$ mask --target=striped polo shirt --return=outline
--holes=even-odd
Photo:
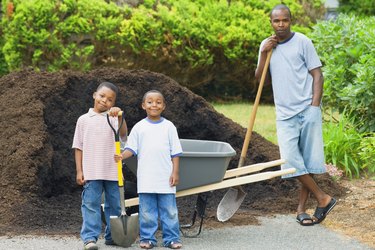
[[[117,165],[114,160],[115,148],[115,141],[114,134],[107,121],[106,116],[107,112],[101,113],[97,113],[91,108],[87,113],[79,117],[76,126],[72,148],[74,148],[82,150],[83,156],[82,163],[84,179],[87,180],[106,180],[117,181],[118,177],[117,172]],[[110,122],[116,130],[118,126],[118,121],[117,117],[110,117]]]

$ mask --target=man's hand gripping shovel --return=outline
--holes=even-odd
[[[118,184],[120,195],[121,214],[119,217],[115,216],[111,216],[110,219],[111,232],[112,238],[116,245],[124,247],[130,247],[135,241],[139,234],[139,227],[138,214],[136,214],[129,216],[126,213],[125,206],[124,185],[124,181],[122,169],[122,161],[117,161],[118,175]],[[119,132],[123,124],[124,120],[121,110],[117,116],[121,116],[121,122],[117,131],[114,128],[111,124],[109,119],[109,115],[107,113],[107,120],[115,135],[115,140],[116,154],[121,154],[120,145],[120,139]]]

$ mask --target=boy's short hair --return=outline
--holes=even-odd
[[[116,98],[119,92],[118,87],[114,84],[110,82],[103,82],[98,85],[100,86],[98,86],[96,91],[99,91],[101,88],[106,87],[110,89],[114,92],[115,92],[116,96]]]
[[[151,91],[147,91],[144,95],[142,99],[142,103],[143,102],[146,100],[146,96],[151,93],[156,93],[161,95],[163,99],[164,103],[165,101],[165,99],[163,95],[160,91],[156,90],[149,90]]]
[[[272,18],[272,14],[274,10],[279,10],[284,9],[288,11],[289,12],[290,20],[292,17],[292,15],[290,10],[289,7],[283,4],[279,4],[277,5],[271,10],[270,14],[270,18]]]

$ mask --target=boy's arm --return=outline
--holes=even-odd
[[[126,143],[127,137],[128,130],[127,125],[125,118],[123,121],[122,127],[120,128],[119,135],[122,141]],[[122,119],[120,115],[118,118],[118,123],[120,126],[121,122],[121,118]]]
[[[132,157],[130,156],[133,156],[133,152],[130,150],[126,149],[120,154],[116,154],[115,153],[114,158],[116,162]]]
[[[131,157],[132,155],[133,157],[133,152],[127,149],[126,148],[122,154],[121,154],[123,159],[126,159]]]
[[[175,186],[179,184],[179,157],[173,157],[172,160],[173,169],[172,170],[172,174],[170,178],[170,186]]]
[[[76,172],[76,183],[79,185],[83,185],[85,182],[83,174],[82,161],[82,150],[76,148],[75,150],[75,154]]]

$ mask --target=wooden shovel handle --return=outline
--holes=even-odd
[[[256,97],[250,117],[249,124],[246,133],[244,143],[242,149],[241,154],[238,165],[238,168],[243,166],[245,161],[248,148],[251,137],[252,132],[256,115],[263,87],[267,73],[270,60],[272,54],[272,50],[271,50],[267,53],[267,57],[266,60],[262,74],[257,93]]]

